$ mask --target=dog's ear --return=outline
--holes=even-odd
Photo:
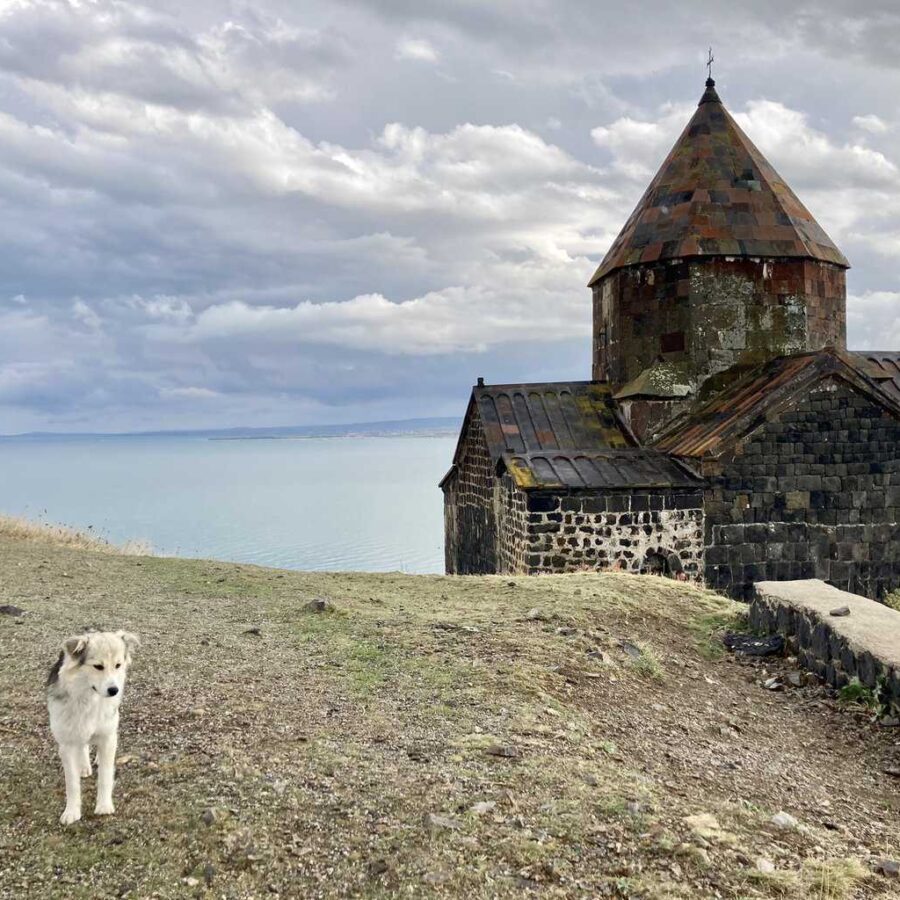
[[[124,642],[129,655],[140,646],[140,638],[135,634],[127,631],[121,630],[116,632],[117,636]]]
[[[63,644],[62,648],[65,654],[81,662],[85,660],[89,639],[89,635],[81,635],[68,638]]]

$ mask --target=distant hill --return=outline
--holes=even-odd
[[[0,440],[66,440],[89,437],[113,439],[147,437],[194,437],[215,440],[279,439],[324,437],[421,436],[451,436],[459,432],[460,420],[455,417],[433,417],[402,420],[325,425],[257,427],[240,427],[223,429],[171,430],[108,433],[86,432],[71,433],[53,432],[32,432],[14,435],[0,435]]]

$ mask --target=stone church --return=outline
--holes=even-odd
[[[605,569],[689,577],[738,598],[749,598],[755,581],[820,578],[842,589],[878,598],[900,586],[900,352],[851,353],[846,350],[846,258],[724,108],[711,78],[694,114],[590,281],[593,298],[593,369],[590,381],[492,385],[480,379],[472,391],[451,468],[444,478],[446,572],[459,574],[556,572]]]

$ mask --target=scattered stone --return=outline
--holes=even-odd
[[[483,815],[493,811],[496,807],[496,802],[492,801],[481,801],[472,805],[470,811],[476,815]]]
[[[582,780],[590,786],[595,787],[599,786],[599,779],[595,774],[591,773],[584,773],[582,776]]]
[[[644,812],[644,805],[639,801],[629,801],[626,805],[626,809],[629,814],[633,816],[638,816]]]
[[[881,859],[875,865],[874,869],[876,873],[889,878],[900,878],[900,862],[895,860]]]
[[[587,656],[588,658],[604,664],[611,662],[609,658],[602,650],[596,649],[587,651]]]
[[[640,648],[634,644],[624,640],[619,641],[619,647],[631,658],[636,660],[641,658],[642,652]]]
[[[426,831],[433,834],[441,831],[452,830],[459,830],[460,824],[457,820],[444,816],[431,813],[426,813],[423,817],[423,824]]]
[[[188,876],[183,879],[184,884],[189,887],[195,887],[200,884],[200,880],[193,876]]]
[[[368,864],[368,870],[370,877],[378,877],[388,872],[390,867],[387,861],[383,858],[379,858],[372,861]]]
[[[900,767],[894,766],[888,766],[883,769],[884,774],[893,777],[900,778]]]
[[[799,671],[790,671],[786,677],[787,683],[796,688],[804,687],[805,682],[805,677],[803,672]]]
[[[206,808],[200,816],[201,821],[205,826],[210,827],[216,822],[218,817],[214,808]]]
[[[334,607],[332,603],[324,598],[315,598],[303,606],[306,611],[319,613],[332,611]]]
[[[737,654],[762,657],[771,656],[779,656],[784,653],[785,643],[783,636],[776,634],[764,637],[746,634],[732,633],[726,633],[723,638],[723,643],[726,648]]]
[[[257,636],[261,636],[263,631],[258,627],[252,627],[246,630],[242,633]]]
[[[798,828],[798,820],[786,812],[779,812],[772,817],[771,823],[780,829],[791,830]]]
[[[780,691],[784,690],[784,684],[777,675],[765,680],[764,685],[765,689],[772,691]]]
[[[577,633],[577,629],[573,627],[559,627],[556,629],[556,633],[561,636],[569,636],[573,635]]]
[[[881,718],[878,723],[882,727],[896,727],[900,726],[900,717],[888,715]]]
[[[837,617],[842,617],[849,616],[852,612],[848,606],[844,605],[830,610],[829,615]]]
[[[438,885],[448,881],[451,876],[447,870],[437,870],[432,872],[426,873],[423,879],[427,884]]]
[[[546,621],[546,616],[540,608],[536,607],[527,612],[525,618],[530,621]]]
[[[496,757],[513,759],[521,757],[521,751],[515,745],[506,745],[496,744],[487,747],[484,752],[488,755]]]
[[[775,864],[770,860],[764,857],[759,857],[755,862],[755,867],[760,873],[770,874],[774,873],[776,869]]]
[[[123,766],[128,764],[133,761],[134,757],[131,755],[127,754],[121,756],[116,759],[116,766]]]
[[[18,617],[26,614],[26,610],[11,604],[0,605],[0,614],[7,615],[14,617]]]

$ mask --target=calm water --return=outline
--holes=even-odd
[[[448,437],[395,437],[220,441],[189,437],[104,438],[0,440],[0,512],[87,528],[114,542],[145,538],[158,554],[206,557],[287,568],[435,573],[443,571],[442,495],[436,484],[450,465],[455,439]]]

